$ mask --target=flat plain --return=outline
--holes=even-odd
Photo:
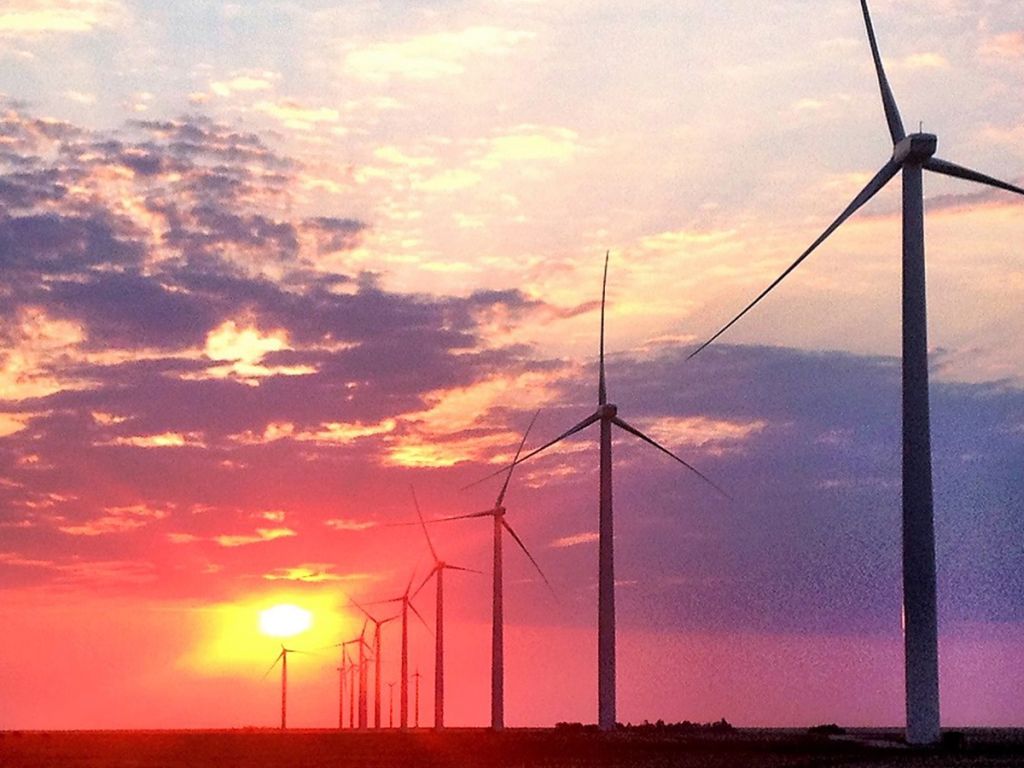
[[[0,765],[4,768],[186,768],[356,768],[457,768],[466,767],[509,768],[541,767],[720,768],[734,766],[775,768],[805,766],[893,766],[903,768],[981,766],[999,768],[1024,765],[1024,730],[966,730],[952,747],[937,749],[910,749],[898,743],[894,732],[855,730],[844,736],[830,737],[783,729],[739,729],[732,733],[687,735],[630,731],[607,734],[557,729],[512,729],[497,734],[481,729],[451,729],[438,734],[427,730],[370,732],[319,730],[236,729],[232,730],[142,731],[0,731]]]

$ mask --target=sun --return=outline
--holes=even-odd
[[[313,620],[312,613],[293,604],[279,604],[259,612],[259,624],[260,630],[263,634],[275,637],[288,637],[296,635],[308,630],[312,626]]]

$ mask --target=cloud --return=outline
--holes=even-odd
[[[0,36],[32,36],[50,34],[89,32],[99,26],[108,24],[122,16],[124,12],[121,3],[114,0],[14,0],[6,3],[0,11]]]
[[[237,72],[224,79],[210,82],[210,91],[217,96],[229,97],[239,93],[251,93],[272,90],[281,76],[275,72],[263,71],[254,71],[252,72]]]
[[[315,107],[307,106],[293,100],[286,100],[278,102],[264,101],[257,102],[253,108],[279,121],[285,126],[294,130],[311,131],[322,123],[337,123],[340,119],[340,114],[337,110],[330,107]]]
[[[560,548],[562,549],[597,542],[600,537],[596,531],[591,531],[574,534],[556,539],[549,546],[552,548]]]
[[[170,514],[166,509],[153,508],[144,504],[139,504],[125,507],[114,507],[105,509],[103,515],[80,524],[58,526],[58,530],[68,535],[81,536],[97,536],[114,533],[124,533],[144,527],[153,521],[165,519]]]
[[[899,66],[909,70],[950,69],[950,62],[941,54],[934,52],[919,52],[921,53],[910,54],[899,61]]]
[[[1008,59],[1017,59],[1024,58],[1024,31],[1015,31],[991,36],[983,41],[980,48],[980,53],[985,56]]]
[[[340,531],[362,531],[375,527],[379,524],[374,521],[350,519],[338,518],[333,518],[323,521],[327,527]]]
[[[141,448],[201,448],[205,446],[201,434],[191,433],[166,432],[161,434],[121,436],[99,444],[103,445],[126,446]]]
[[[298,535],[294,530],[282,527],[280,528],[257,528],[254,534],[219,535],[214,537],[214,541],[222,547],[233,548],[271,541],[279,539],[293,537]]]
[[[263,579],[270,581],[292,581],[310,583],[365,581],[373,578],[372,574],[362,573],[338,574],[331,571],[335,566],[328,563],[311,563],[296,566],[279,568],[263,575]]]
[[[532,39],[534,33],[490,26],[475,26],[452,32],[439,32],[420,35],[400,41],[376,43],[349,51],[345,56],[344,66],[349,73],[360,78],[379,81],[394,78],[405,78],[413,80],[429,80],[463,75],[471,61],[481,58],[505,56],[517,46]]]

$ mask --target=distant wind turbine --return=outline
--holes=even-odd
[[[337,647],[341,648],[341,655],[340,666],[336,669],[339,673],[339,698],[338,721],[338,726],[339,730],[344,728],[344,709],[345,687],[345,678],[348,671],[347,667],[345,650],[341,643]]]
[[[393,695],[395,682],[388,682],[389,700],[389,728],[394,728],[394,706]]]
[[[289,653],[300,652],[293,649],[288,649],[282,643],[281,651],[263,677],[265,679],[273,670],[277,665],[281,661],[281,723],[280,727],[282,730],[286,729],[287,719],[287,657]]]
[[[436,578],[435,647],[435,709],[434,726],[437,731],[444,727],[444,593],[444,570],[452,570],[479,573],[479,571],[447,563],[439,558],[430,538],[414,489],[411,489],[415,508],[430,552],[434,562],[433,567],[413,594],[413,598],[424,588],[431,578]]]
[[[492,654],[491,677],[491,726],[493,730],[502,730],[504,726],[504,654],[503,567],[503,534],[507,532],[524,552],[550,590],[550,583],[537,562],[505,517],[506,510],[503,504],[512,474],[530,432],[537,418],[535,413],[522,438],[493,507],[480,512],[439,518],[430,522],[436,522],[491,517],[493,522]]]
[[[614,730],[616,723],[616,672],[613,529],[612,488],[612,425],[616,426],[649,444],[682,465],[727,498],[728,494],[697,469],[617,415],[617,406],[608,402],[606,385],[604,343],[606,290],[609,254],[606,253],[602,286],[598,394],[598,406],[595,412],[565,432],[514,462],[521,463],[595,423],[600,422],[599,539],[598,647],[598,723],[601,730]]]
[[[367,728],[368,711],[367,706],[368,685],[367,681],[368,669],[366,652],[369,647],[365,639],[365,635],[367,627],[367,622],[365,619],[360,633],[356,638],[344,642],[341,646],[358,645],[358,662],[357,667],[359,671],[358,712],[358,721],[360,730]]]
[[[420,725],[420,679],[422,676],[418,668],[412,677],[415,679],[415,700],[414,705],[415,717],[414,722],[417,729]]]
[[[767,295],[841,225],[902,170],[903,267],[902,290],[902,532],[907,741],[912,744],[934,744],[940,740],[934,520],[929,409],[923,187],[923,169],[1024,195],[1022,188],[936,157],[937,136],[921,132],[907,136],[882,64],[866,0],[860,1],[893,149],[892,156],[832,224],[793,262],[788,268],[737,315],[688,357],[692,358],[719,337]]]
[[[378,619],[351,597],[349,599],[367,618],[374,626],[373,650],[374,664],[374,727],[379,729],[381,725],[381,677],[382,649],[381,630],[384,625],[401,617],[399,613],[384,619]]]
[[[403,593],[398,597],[374,602],[370,605],[396,603],[401,603],[401,624],[402,628],[401,649],[400,702],[400,725],[403,730],[408,728],[408,682],[409,678],[408,667],[408,614],[410,610],[415,614],[429,631],[429,625],[412,603],[410,593],[415,576],[415,571],[409,581]]]

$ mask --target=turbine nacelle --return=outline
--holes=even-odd
[[[894,146],[892,161],[900,165],[911,162],[922,164],[935,154],[937,147],[937,136],[933,134],[917,133],[906,136]]]
[[[617,405],[605,403],[600,405],[597,410],[597,414],[601,420],[609,420],[614,419],[617,415]]]

